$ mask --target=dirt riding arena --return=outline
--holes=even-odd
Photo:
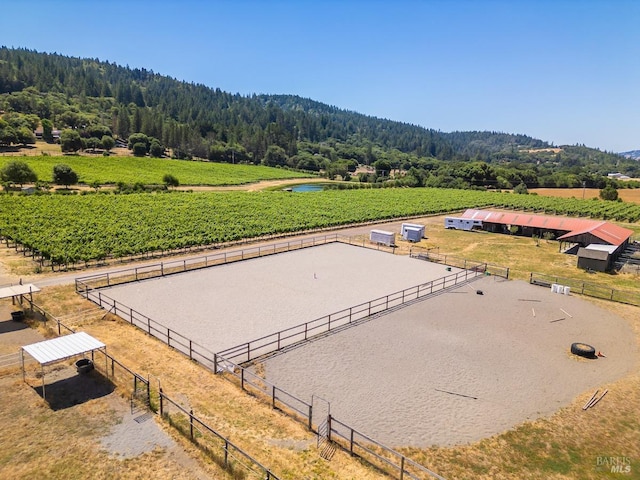
[[[376,317],[361,325],[321,338],[264,361],[260,368],[268,381],[311,403],[312,395],[329,401],[332,415],[368,436],[391,446],[418,446],[463,444],[504,431],[524,421],[551,414],[582,393],[619,378],[631,370],[637,355],[633,333],[625,321],[573,295],[563,295],[519,281],[506,281],[496,277],[482,277],[474,282]],[[331,244],[108,289],[102,292],[209,348],[216,351],[449,274],[442,265],[342,244]],[[571,342],[589,343],[607,356],[588,360],[569,353]]]
[[[392,293],[436,279],[459,270],[447,271],[445,266],[340,243],[332,243],[319,246],[131,284],[103,290],[106,295],[146,315],[156,321],[216,352]]]

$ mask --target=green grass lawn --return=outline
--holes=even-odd
[[[78,174],[80,183],[90,184],[96,182],[103,184],[114,184],[120,182],[131,184],[138,182],[145,184],[162,184],[164,175],[168,173],[176,177],[182,185],[198,185],[213,186],[236,185],[268,180],[295,178],[308,178],[312,175],[276,168],[251,165],[237,165],[218,163],[154,158],[85,156],[0,156],[0,168],[13,161],[24,161],[35,171],[39,180],[52,182],[53,167],[58,164],[67,164]]]

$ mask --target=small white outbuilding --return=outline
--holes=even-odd
[[[406,223],[402,223],[401,230],[401,235],[403,239],[409,241],[414,242],[418,242],[424,237],[425,233],[425,225]]]
[[[370,231],[370,241],[374,243],[382,244],[387,246],[391,246],[395,245],[395,234],[392,232],[381,230],[374,229]]]

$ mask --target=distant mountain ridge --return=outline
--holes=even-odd
[[[640,175],[638,162],[582,145],[558,147],[527,135],[484,131],[456,131],[448,133],[416,125],[369,116],[294,95],[240,95],[158,74],[144,68],[131,68],[90,58],[78,58],[0,46],[0,146],[23,143],[42,121],[59,130],[76,130],[86,145],[99,143],[103,135],[125,140],[135,133],[141,133],[167,148],[175,158],[199,158],[213,161],[254,163],[324,172],[330,179],[337,175],[345,178],[360,165],[379,165],[374,176],[360,176],[360,182],[388,181],[391,172],[410,177],[400,185],[510,188],[521,183],[531,186],[551,186],[596,185],[602,175],[615,170],[635,178]],[[476,163],[472,168],[462,167],[466,163]]]
[[[623,157],[635,160],[640,160],[640,150],[630,150],[632,151],[628,151],[619,153]]]

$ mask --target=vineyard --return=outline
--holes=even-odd
[[[16,157],[0,157],[0,169],[10,162],[18,160],[26,162],[42,181],[52,182],[53,167],[60,163],[68,165],[78,174],[80,183],[89,184],[96,182],[102,185],[107,184],[125,183],[162,184],[164,175],[168,173],[174,175],[182,185],[205,185],[212,186],[245,184],[266,180],[297,178],[308,178],[312,175],[264,166],[241,165],[153,158],[123,157],[52,156]]]
[[[74,196],[42,195],[38,196],[0,195],[0,233],[8,244],[21,245],[35,257],[56,264],[69,264],[113,257],[121,257],[149,252],[160,252],[196,246],[217,244],[265,236],[275,236],[293,232],[396,218],[459,211],[467,208],[491,206],[574,216],[584,216],[634,222],[640,218],[640,205],[615,202],[553,198],[466,190],[422,189],[376,189],[318,192],[310,194],[299,194],[284,192],[223,192],[119,195],[105,194]]]

